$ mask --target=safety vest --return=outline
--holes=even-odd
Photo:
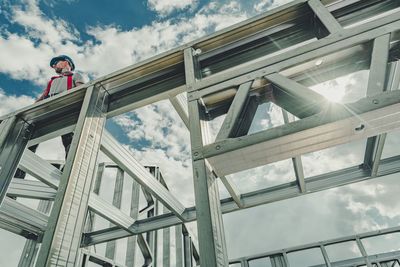
[[[51,88],[52,83],[55,79],[64,77],[65,75],[67,78],[67,90],[71,90],[69,89],[73,88],[73,73],[68,73],[68,74],[57,76],[53,76],[48,83],[46,89],[43,94],[42,97],[42,99],[45,99],[49,97],[49,93]]]

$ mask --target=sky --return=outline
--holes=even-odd
[[[42,91],[47,81],[53,74],[48,62],[55,55],[66,54],[73,58],[78,71],[89,81],[214,32],[278,6],[291,2],[290,0],[142,0],[120,1],[98,0],[95,5],[90,0],[25,0],[17,1],[3,0],[0,5],[0,116],[31,104]],[[224,220],[229,259],[337,237],[400,225],[400,204],[395,197],[400,189],[399,174],[380,178],[224,215]],[[159,166],[171,191],[187,207],[194,205],[189,133],[169,102],[162,101],[110,119],[106,126],[122,144],[131,151],[141,163]],[[366,139],[302,156],[306,177],[357,165],[362,162]],[[294,180],[293,168],[289,159],[231,175],[227,178],[235,182],[242,193]],[[318,85],[312,89],[338,102],[351,102],[364,97],[368,71],[361,71]],[[24,242],[22,238],[0,230],[0,266],[16,266]],[[256,132],[283,124],[281,108],[269,103],[260,105],[250,130]],[[37,154],[47,159],[63,159],[61,140],[55,139],[40,145]],[[382,158],[399,155],[400,131],[396,131],[388,135]],[[211,130],[215,133],[222,122],[223,116],[210,123]],[[389,249],[399,249],[400,239],[389,238]],[[227,197],[227,193],[221,184],[220,189],[221,197]],[[35,203],[20,199],[29,206]],[[112,175],[109,174],[108,184],[112,184]],[[195,225],[191,224],[195,235]],[[100,159],[107,160],[103,154]]]

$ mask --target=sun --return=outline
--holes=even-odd
[[[330,102],[337,103],[343,103],[343,100],[346,93],[346,86],[348,83],[348,81],[340,81],[336,80],[334,81],[328,81],[311,87],[311,89],[318,93],[324,97]]]

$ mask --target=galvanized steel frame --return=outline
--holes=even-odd
[[[259,16],[130,67],[95,80],[72,90],[0,118],[0,203],[0,221],[2,227],[33,240],[43,241],[36,266],[71,266],[84,256],[79,255],[80,247],[137,235],[139,244],[145,249],[143,233],[176,225],[179,232],[181,223],[198,220],[200,262],[206,266],[226,266],[228,261],[221,214],[355,182],[399,172],[400,155],[380,160],[387,132],[400,128],[399,52],[400,48],[400,2],[392,0],[298,0]],[[103,132],[105,119],[158,101],[168,98],[189,130],[191,138],[196,207],[185,207],[110,135]],[[170,211],[144,219],[137,219],[137,208],[133,208],[131,216],[124,215],[118,208],[117,198],[114,207],[106,203],[94,194],[89,197],[90,188],[97,169],[96,156],[100,149]],[[366,98],[347,105],[326,105],[326,101],[306,86],[314,83],[303,74],[308,70],[318,71],[325,80],[331,78],[331,69],[340,68],[343,73],[354,69],[344,56],[357,58],[361,63],[355,69],[370,69]],[[368,138],[364,162],[359,166],[304,179],[300,155],[362,138]],[[277,161],[292,158],[296,181],[243,194],[225,175]],[[72,148],[63,173],[27,150],[21,155],[25,147],[71,131],[75,132]],[[283,114],[285,125],[253,134],[247,135],[258,102],[272,101],[287,110]],[[4,199],[7,188],[10,197],[25,197],[55,201],[49,218],[8,198]],[[117,227],[82,234],[88,208],[110,219]],[[210,140],[206,126],[207,121],[223,113],[227,115],[215,141]],[[10,181],[19,161],[19,167],[41,182]],[[232,197],[220,201],[217,184],[219,176]],[[281,37],[281,48],[269,41],[271,36]],[[327,62],[316,69],[313,65],[321,57]],[[187,243],[176,245],[188,252],[192,249]],[[186,256],[183,262],[177,261],[177,265],[193,263]],[[70,228],[67,213],[77,226]],[[296,121],[290,119],[287,111],[301,119]],[[336,64],[331,60],[337,56],[344,62]],[[169,236],[167,231],[163,234],[167,240]],[[386,16],[378,16],[386,11]],[[132,264],[132,258],[126,264]]]

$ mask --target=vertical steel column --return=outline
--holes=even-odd
[[[301,156],[297,156],[293,158],[292,157],[292,162],[294,169],[297,183],[299,190],[301,193],[305,193],[307,191],[306,186],[303,168],[302,159],[301,161]],[[287,124],[295,120],[292,119],[294,118],[289,119],[289,115],[288,112],[282,109],[283,119],[284,119],[284,123]]]
[[[92,86],[87,89],[75,130],[73,139],[54,204],[43,240],[36,267],[51,266],[74,266],[77,259],[84,224],[87,213],[87,209],[92,179],[94,175],[97,158],[100,147],[101,137],[105,123],[105,114],[107,107],[107,92],[103,89],[96,86]]]
[[[25,243],[18,266],[19,267],[29,267],[33,266],[37,253],[39,249],[40,245],[37,241],[31,240],[27,240]],[[41,200],[39,203],[37,210],[45,214],[49,213],[51,208],[52,202],[48,201]]]
[[[153,267],[157,267],[158,263],[158,244],[159,238],[158,231],[160,230],[156,230],[152,233],[154,233],[153,250],[154,260]],[[161,183],[161,175],[160,171],[158,167],[155,167],[154,169],[154,173],[155,179]],[[155,199],[154,210],[155,208],[155,214],[153,215],[159,215],[160,213],[160,201],[159,203],[158,199]]]
[[[175,244],[176,258],[176,262],[175,266],[178,267],[183,267],[183,251],[182,232],[182,224],[175,226]]]
[[[171,228],[167,227],[163,229],[163,267],[170,267],[170,242],[170,229]],[[163,211],[164,213],[168,213],[169,211],[164,205]]]
[[[368,255],[360,239],[361,238],[356,238],[356,242],[359,249],[365,261],[367,267],[372,267],[372,265],[368,257]]]
[[[367,96],[373,96],[383,92],[386,88],[385,83],[387,79],[388,59],[389,55],[390,43],[391,34],[387,34],[379,37],[374,40],[372,53],[371,58],[370,70],[367,89]],[[386,134],[382,134],[382,135],[371,137],[367,139],[367,143],[364,160],[364,166],[365,166],[371,169],[371,176],[375,176],[377,172],[380,160],[381,154],[378,153],[382,151],[386,136]]]
[[[31,132],[31,126],[25,122],[15,117],[11,117],[7,119],[2,121],[0,125],[0,205],[5,197],[9,185],[15,172],[26,145],[29,139]]]
[[[121,209],[122,197],[123,192],[124,174],[123,170],[117,167],[117,172],[116,176],[114,192],[113,199],[113,204],[116,208]],[[113,260],[115,259],[116,245],[116,240],[112,240],[112,241],[107,242],[106,247],[105,257]],[[114,225],[111,223],[110,228]]]
[[[322,254],[327,267],[331,267],[331,263],[327,252],[324,246],[322,245],[320,245],[320,249]]]
[[[94,194],[99,195],[101,185],[104,171],[105,169],[105,163],[99,163],[97,167],[97,174],[94,182],[93,191]],[[88,215],[88,217],[86,223],[86,227],[85,232],[89,232],[93,231],[94,226],[95,222],[95,217],[96,219],[95,213],[89,210]]]
[[[205,159],[193,159],[193,173],[197,220],[197,224],[199,239],[200,266],[228,266],[228,261],[220,203],[217,180],[207,168]],[[189,111],[189,115],[191,143],[192,152],[195,157],[198,156],[203,148],[203,141],[200,117],[200,107],[197,100],[193,100],[188,102]],[[187,48],[184,53],[186,84],[189,91],[196,81],[196,72],[193,52],[193,48]]]
[[[137,183],[133,178],[132,180],[132,185],[131,202],[130,215],[133,219],[137,220],[139,213],[139,205],[140,187],[139,183]],[[127,267],[134,267],[135,265],[136,246],[137,240],[137,235],[128,237],[127,244],[126,260],[125,263]]]
[[[240,264],[241,264],[241,267],[249,267],[249,264],[247,260],[242,260]]]
[[[192,259],[191,238],[188,232],[184,230],[183,233],[184,252],[184,266],[187,267],[192,267],[193,265]]]

